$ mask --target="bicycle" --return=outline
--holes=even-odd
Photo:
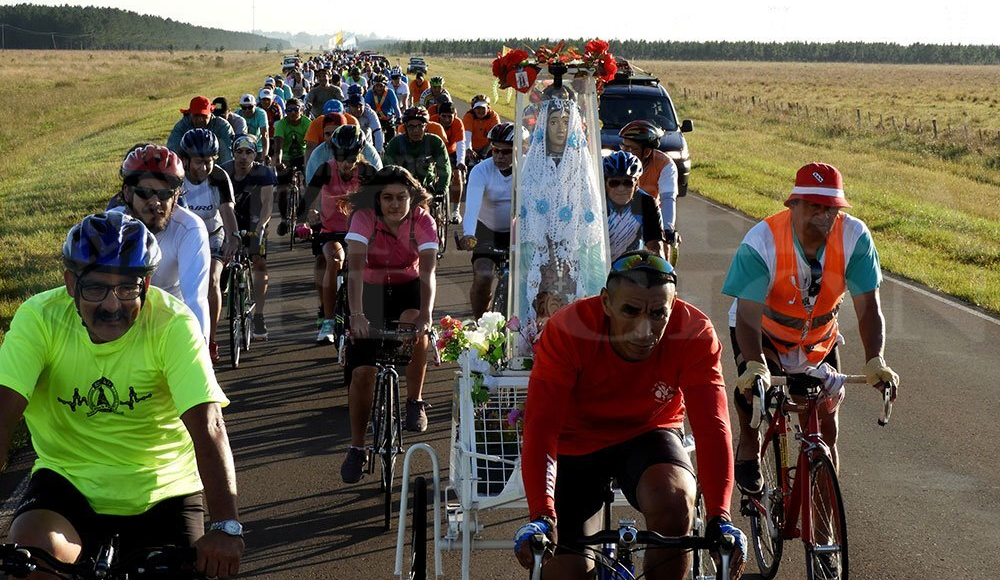
[[[292,179],[287,194],[287,201],[284,212],[281,217],[282,222],[292,224],[288,229],[289,243],[289,249],[293,249],[296,240],[297,234],[294,226],[295,222],[295,218],[298,214],[299,207],[303,200],[302,186],[304,183],[304,175],[300,169],[293,169]]]
[[[447,238],[450,221],[450,199],[447,192],[443,193],[433,192],[433,198],[430,205],[430,212],[435,221],[439,245],[436,257],[440,260],[443,256],[447,247]]]
[[[484,243],[475,251],[487,258],[496,258],[498,263],[496,270],[497,283],[493,295],[491,310],[502,314],[509,319],[508,307],[509,299],[509,249],[500,248],[488,243]],[[457,229],[454,233],[456,247],[458,247],[461,236]]]
[[[741,513],[750,519],[754,555],[764,580],[772,579],[778,571],[785,541],[800,537],[805,547],[807,580],[833,579],[849,580],[848,532],[842,494],[828,445],[823,440],[820,430],[817,404],[824,400],[822,387],[817,380],[800,374],[788,377],[772,377],[772,388],[765,394],[759,378],[755,385],[751,427],[756,428],[763,421],[767,426],[759,457],[765,486],[760,494],[745,495],[741,501]],[[788,435],[790,413],[805,414],[805,427],[794,425],[794,437],[800,444],[797,462],[793,467],[790,461]],[[883,408],[879,423],[886,426],[891,415],[894,385],[883,385]],[[864,375],[848,375],[845,382],[854,384],[867,383]],[[793,396],[801,402],[791,400]]]
[[[255,308],[253,288],[253,280],[252,263],[246,247],[246,240],[256,236],[255,232],[249,232],[242,230],[238,233],[241,243],[229,267],[228,282],[228,310],[231,363],[232,369],[237,369],[240,361],[241,351],[248,351],[252,340],[252,319]]]
[[[206,577],[193,570],[197,551],[192,547],[165,546],[140,549],[122,557],[118,554],[117,535],[99,549],[97,558],[90,558],[77,563],[62,562],[43,549],[15,544],[0,544],[0,572],[15,578],[24,578],[35,572],[46,573],[65,580],[134,580],[144,578],[184,578],[201,579]]]

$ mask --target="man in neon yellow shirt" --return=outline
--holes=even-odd
[[[214,377],[208,351],[195,317],[182,301],[149,284],[161,256],[156,240],[140,221],[116,211],[89,216],[70,230],[63,248],[65,286],[38,294],[20,305],[0,350],[0,453],[6,456],[11,434],[22,414],[27,423],[37,457],[29,486],[18,508],[9,535],[9,541],[43,548],[66,563],[94,554],[96,546],[118,533],[122,553],[164,544],[193,545],[197,550],[197,569],[211,577],[227,578],[237,574],[244,545],[238,515],[234,466],[221,411],[229,402]],[[213,522],[205,534],[203,498]]]

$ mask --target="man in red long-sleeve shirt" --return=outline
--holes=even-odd
[[[545,580],[586,578],[592,562],[580,555],[579,538],[599,530],[604,487],[613,476],[631,504],[644,514],[646,528],[669,536],[686,535],[691,531],[697,486],[693,467],[680,439],[686,413],[696,439],[700,481],[709,520],[707,535],[733,534],[742,550],[734,553],[733,578],[740,577],[747,547],[742,533],[730,523],[729,500],[733,486],[733,462],[728,408],[721,363],[722,346],[707,315],[676,297],[676,276],[670,264],[655,254],[644,250],[627,253],[614,262],[602,295],[573,303],[550,318],[539,340],[526,398],[522,472],[532,522],[518,531],[515,551],[522,565],[531,566],[530,548],[523,539],[540,530],[560,545],[545,566]],[[654,580],[682,578],[689,567],[690,553],[670,550],[648,550],[644,562],[646,576]]]

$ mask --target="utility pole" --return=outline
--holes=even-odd
[[[256,26],[255,25],[255,0],[253,0],[252,3],[252,23],[251,34],[253,34],[255,30]]]

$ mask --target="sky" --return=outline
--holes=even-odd
[[[299,0],[291,3],[278,0],[174,0],[163,2],[136,0],[75,2],[64,0],[42,0],[33,3],[52,5],[90,5],[114,7],[215,28],[243,31],[260,30],[332,35],[339,30],[403,39],[535,37],[539,38],[590,37],[625,39],[705,41],[712,40],[792,41],[832,42],[837,41],[960,44],[1000,44],[996,25],[1000,18],[1000,3],[995,0],[950,0],[946,2],[867,0],[801,0],[797,1],[699,0],[675,3],[650,0],[603,3],[603,14],[583,8],[602,4],[585,0],[574,2],[486,2],[470,0],[431,0],[423,10],[413,11],[414,1],[384,0],[375,4],[353,4],[349,10],[338,8],[350,4],[327,0]],[[0,0],[1,5],[23,1]],[[386,17],[390,14],[420,16]]]

